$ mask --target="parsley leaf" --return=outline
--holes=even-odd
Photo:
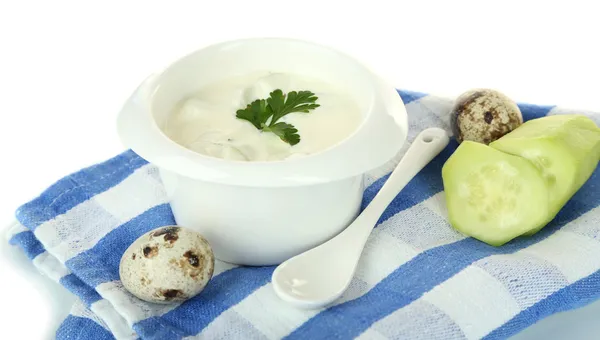
[[[280,122],[273,125],[263,128],[263,131],[269,131],[274,133],[281,138],[281,140],[292,145],[296,145],[300,140],[300,136],[297,134],[298,130],[292,125],[284,122]]]
[[[246,108],[242,110],[238,110],[236,116],[237,118],[244,119],[252,123],[256,128],[260,130],[266,123],[269,118],[273,113],[270,107],[269,107],[264,99],[259,99],[261,100],[256,100],[249,104],[248,104]]]
[[[274,112],[272,121],[277,122],[282,117],[293,112],[301,112],[308,113],[310,109],[314,109],[320,106],[318,104],[314,104],[318,97],[314,96],[314,93],[307,91],[292,91],[287,94],[287,99],[280,89],[270,92],[270,98],[267,99],[267,102],[273,111]]]
[[[318,98],[310,91],[291,91],[286,95],[279,88],[270,93],[270,97],[266,99],[258,99],[247,105],[246,109],[241,109],[236,111],[237,118],[246,120],[253,124],[257,129],[274,133],[281,138],[281,140],[292,145],[299,143],[300,137],[296,128],[290,124],[277,121],[286,115],[293,112],[299,112],[308,113],[312,110],[320,106],[316,101]]]

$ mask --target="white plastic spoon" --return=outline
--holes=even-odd
[[[383,212],[392,201],[412,178],[446,147],[450,139],[444,130],[437,128],[430,128],[421,132],[416,138],[395,169],[375,197],[359,216],[342,232],[328,241],[316,247],[285,261],[276,268],[272,276],[272,284],[276,293],[281,299],[301,308],[320,308],[329,304],[339,298],[348,287],[354,275],[357,264],[369,235]]]

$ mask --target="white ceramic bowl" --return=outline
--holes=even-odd
[[[405,141],[407,133],[407,116],[402,100],[394,88],[383,83],[381,79],[351,57],[327,47],[304,41],[276,38],[258,38],[225,42],[198,50],[178,60],[142,83],[125,105],[118,118],[118,132],[125,146],[158,167],[177,223],[199,231],[209,240],[218,259],[240,265],[274,265],[326,241],[344,229],[357,215],[362,200],[363,177],[366,172],[383,165],[396,155]],[[237,75],[266,70],[292,73],[315,77],[331,83],[345,86],[360,106],[364,118],[357,131],[333,147],[308,156],[283,161],[245,162],[220,159],[196,153],[170,140],[161,130],[167,116],[178,101],[210,83]]]

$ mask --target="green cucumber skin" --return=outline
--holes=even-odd
[[[559,115],[540,118],[528,121],[515,130],[494,142],[489,146],[503,152],[522,157],[530,161],[543,173],[547,173],[538,158],[530,156],[534,152],[544,151],[542,157],[563,164],[563,169],[555,174],[555,183],[548,181],[550,200],[550,211],[546,223],[524,234],[530,236],[540,231],[546,225],[555,218],[558,213],[589,178],[596,168],[600,160],[600,129],[589,117],[582,115]]]

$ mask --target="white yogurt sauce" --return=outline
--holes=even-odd
[[[163,129],[166,135],[174,141],[191,150],[209,156],[232,160],[251,161],[268,161],[281,160],[308,155],[324,150],[336,144],[354,132],[363,120],[359,107],[348,94],[341,89],[321,81],[293,75],[278,73],[257,73],[227,79],[203,88],[192,97],[181,101],[169,116]],[[244,108],[254,100],[268,98],[270,92],[280,88],[283,92],[308,90],[314,92],[318,98],[316,102],[321,106],[307,113],[292,112],[278,121],[290,123],[298,130],[301,141],[293,147],[271,132],[261,132],[248,121],[236,118],[236,111]]]

